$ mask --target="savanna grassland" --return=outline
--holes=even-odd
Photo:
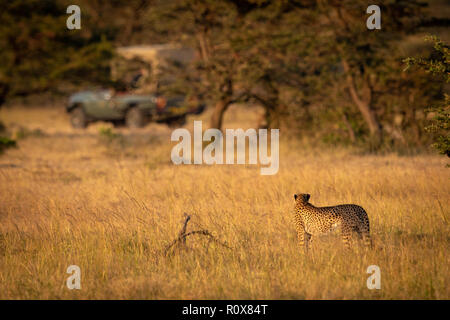
[[[152,124],[141,130],[115,129],[104,123],[95,124],[83,131],[71,130],[68,118],[61,109],[17,108],[0,110],[0,118],[9,129],[17,131],[18,148],[7,150],[0,158],[0,299],[450,299],[449,171],[447,158],[430,154],[413,156],[383,155],[368,155],[352,150],[333,148],[319,149],[301,142],[290,141],[281,133],[279,173],[273,176],[261,176],[258,166],[240,165],[192,165],[176,166],[171,163],[170,152],[175,143],[170,142],[170,129],[163,125]],[[320,206],[348,203],[357,203],[367,210],[371,223],[374,250],[366,251],[357,246],[348,253],[342,248],[338,234],[331,234],[317,241],[308,257],[299,252],[292,220],[293,194],[297,192],[309,193],[313,204]],[[219,241],[228,244],[227,248],[203,235],[195,234],[187,237],[185,246],[177,246],[166,255],[165,248],[178,236],[186,214],[192,216],[186,231],[207,230]],[[226,115],[224,128],[253,127],[257,116],[254,112],[241,113],[234,106]],[[74,264],[81,268],[81,290],[70,290],[66,287],[67,267]],[[366,285],[368,266],[375,264],[381,268],[381,290],[369,290]],[[188,118],[187,128],[192,127],[192,118]]]

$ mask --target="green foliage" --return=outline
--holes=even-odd
[[[445,98],[443,103],[439,106],[433,107],[435,108],[430,108],[429,112],[434,113],[431,124],[425,128],[429,132],[434,133],[436,142],[432,145],[442,154],[445,154],[450,157],[450,135],[449,131],[450,127],[450,98],[448,94],[445,94]]]
[[[17,147],[17,145],[16,141],[8,137],[8,134],[6,126],[0,120],[0,153],[1,155],[4,151],[5,150],[9,148]]]
[[[27,128],[21,127],[14,132],[12,136],[16,139],[19,140],[25,139],[29,137],[45,137],[46,135],[43,131],[39,129],[35,129],[31,130]]]
[[[112,45],[106,40],[105,36],[86,33],[88,24],[81,30],[68,30],[66,26],[67,17],[66,10],[68,3],[62,0],[55,1],[43,0],[14,0],[3,3],[0,14],[0,48],[0,61],[0,104],[10,97],[21,96],[48,91],[59,92],[68,84],[105,83],[109,80],[108,60],[112,57]]]
[[[422,105],[430,103],[441,89],[439,85],[429,81],[419,72],[398,77],[402,56],[396,48],[404,35],[415,33],[423,16],[422,5],[415,2],[386,1],[382,6],[382,31],[369,31],[366,27],[364,14],[369,1],[305,1],[299,2],[277,1],[189,1],[177,0],[168,2],[159,1],[151,11],[152,23],[156,25],[158,21],[158,32],[166,33],[171,40],[184,42],[197,49],[200,59],[195,70],[189,72],[190,77],[180,78],[179,87],[189,87],[214,105],[221,100],[224,106],[231,102],[247,102],[261,104],[266,110],[266,121],[269,126],[295,128],[302,134],[310,130],[329,132],[341,118],[341,110],[348,110],[356,139],[363,137],[368,141],[384,139],[388,143],[420,143],[421,135],[414,134],[421,120],[416,118],[420,110],[410,108],[410,100]],[[347,130],[336,129],[333,135],[348,136]],[[404,117],[400,124],[395,122],[399,117]]]
[[[99,142],[111,147],[116,147],[120,148],[124,146],[124,142],[125,142],[123,135],[114,131],[111,127],[100,127],[99,130]]]
[[[445,83],[450,83],[450,53],[449,46],[435,36],[428,36],[425,40],[433,43],[434,53],[428,58],[408,58],[403,61],[407,64],[405,70],[409,69],[412,66],[417,66],[423,69],[428,73],[432,74],[436,78]],[[449,131],[450,123],[450,98],[448,94],[444,94],[444,99],[437,105],[426,110],[433,115],[430,125],[426,127],[426,131],[433,133],[435,137],[435,142],[433,145],[441,154],[445,154],[450,157],[450,135]]]
[[[8,137],[0,136],[0,154],[4,152],[4,150],[8,149],[9,148],[17,147],[17,145],[16,141],[9,138]]]
[[[120,138],[122,136],[118,133],[113,131],[114,130],[110,127],[100,127],[99,130],[99,136],[110,141],[116,139]]]
[[[405,71],[409,69],[412,65],[418,66],[423,69],[428,73],[430,73],[435,76],[443,79],[446,83],[450,83],[450,46],[435,36],[431,35],[425,38],[425,41],[433,43],[434,55],[428,58],[407,58],[403,61],[407,64],[406,65]]]

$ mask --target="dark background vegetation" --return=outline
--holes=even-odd
[[[17,101],[36,103],[35,96],[64,97],[73,92],[93,86],[112,87],[109,68],[115,47],[142,44],[181,43],[196,49],[198,58],[194,65],[178,73],[177,82],[181,87],[202,97],[213,110],[210,126],[220,128],[227,108],[233,103],[258,104],[265,109],[265,119],[258,125],[290,131],[294,135],[328,143],[360,145],[369,150],[417,150],[426,148],[435,140],[440,151],[448,154],[448,100],[444,97],[448,89],[448,49],[450,6],[447,1],[410,1],[392,0],[379,2],[382,13],[382,29],[370,31],[366,27],[366,9],[374,1],[320,0],[271,1],[267,0],[218,0],[210,1],[190,0],[76,0],[15,0],[0,2],[0,105],[14,106]],[[75,3],[81,7],[81,30],[67,30],[66,25],[66,7]],[[429,42],[423,41],[427,33],[439,37]],[[440,67],[433,72],[434,61],[440,61]],[[432,106],[439,106],[432,113],[426,112]],[[433,43],[440,43],[440,47],[433,48]]]

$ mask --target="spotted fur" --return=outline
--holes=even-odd
[[[341,228],[342,239],[347,249],[350,245],[352,232],[356,232],[360,238],[362,238],[366,246],[371,246],[370,232],[368,215],[362,207],[352,204],[339,205],[330,207],[316,207],[309,203],[310,194],[294,194],[295,204],[294,220],[298,238],[298,243],[301,250],[307,251],[314,235],[314,237],[327,232],[338,227]]]

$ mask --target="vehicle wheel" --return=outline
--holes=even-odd
[[[186,116],[181,116],[181,117],[171,120],[166,124],[171,128],[173,128],[182,127],[186,122]]]
[[[129,128],[140,128],[144,126],[145,124],[145,118],[142,112],[139,108],[135,107],[132,107],[127,111],[125,119],[126,126]]]
[[[77,107],[71,111],[71,115],[70,119],[72,127],[75,128],[86,128],[87,124],[87,118],[85,113],[82,107]]]

